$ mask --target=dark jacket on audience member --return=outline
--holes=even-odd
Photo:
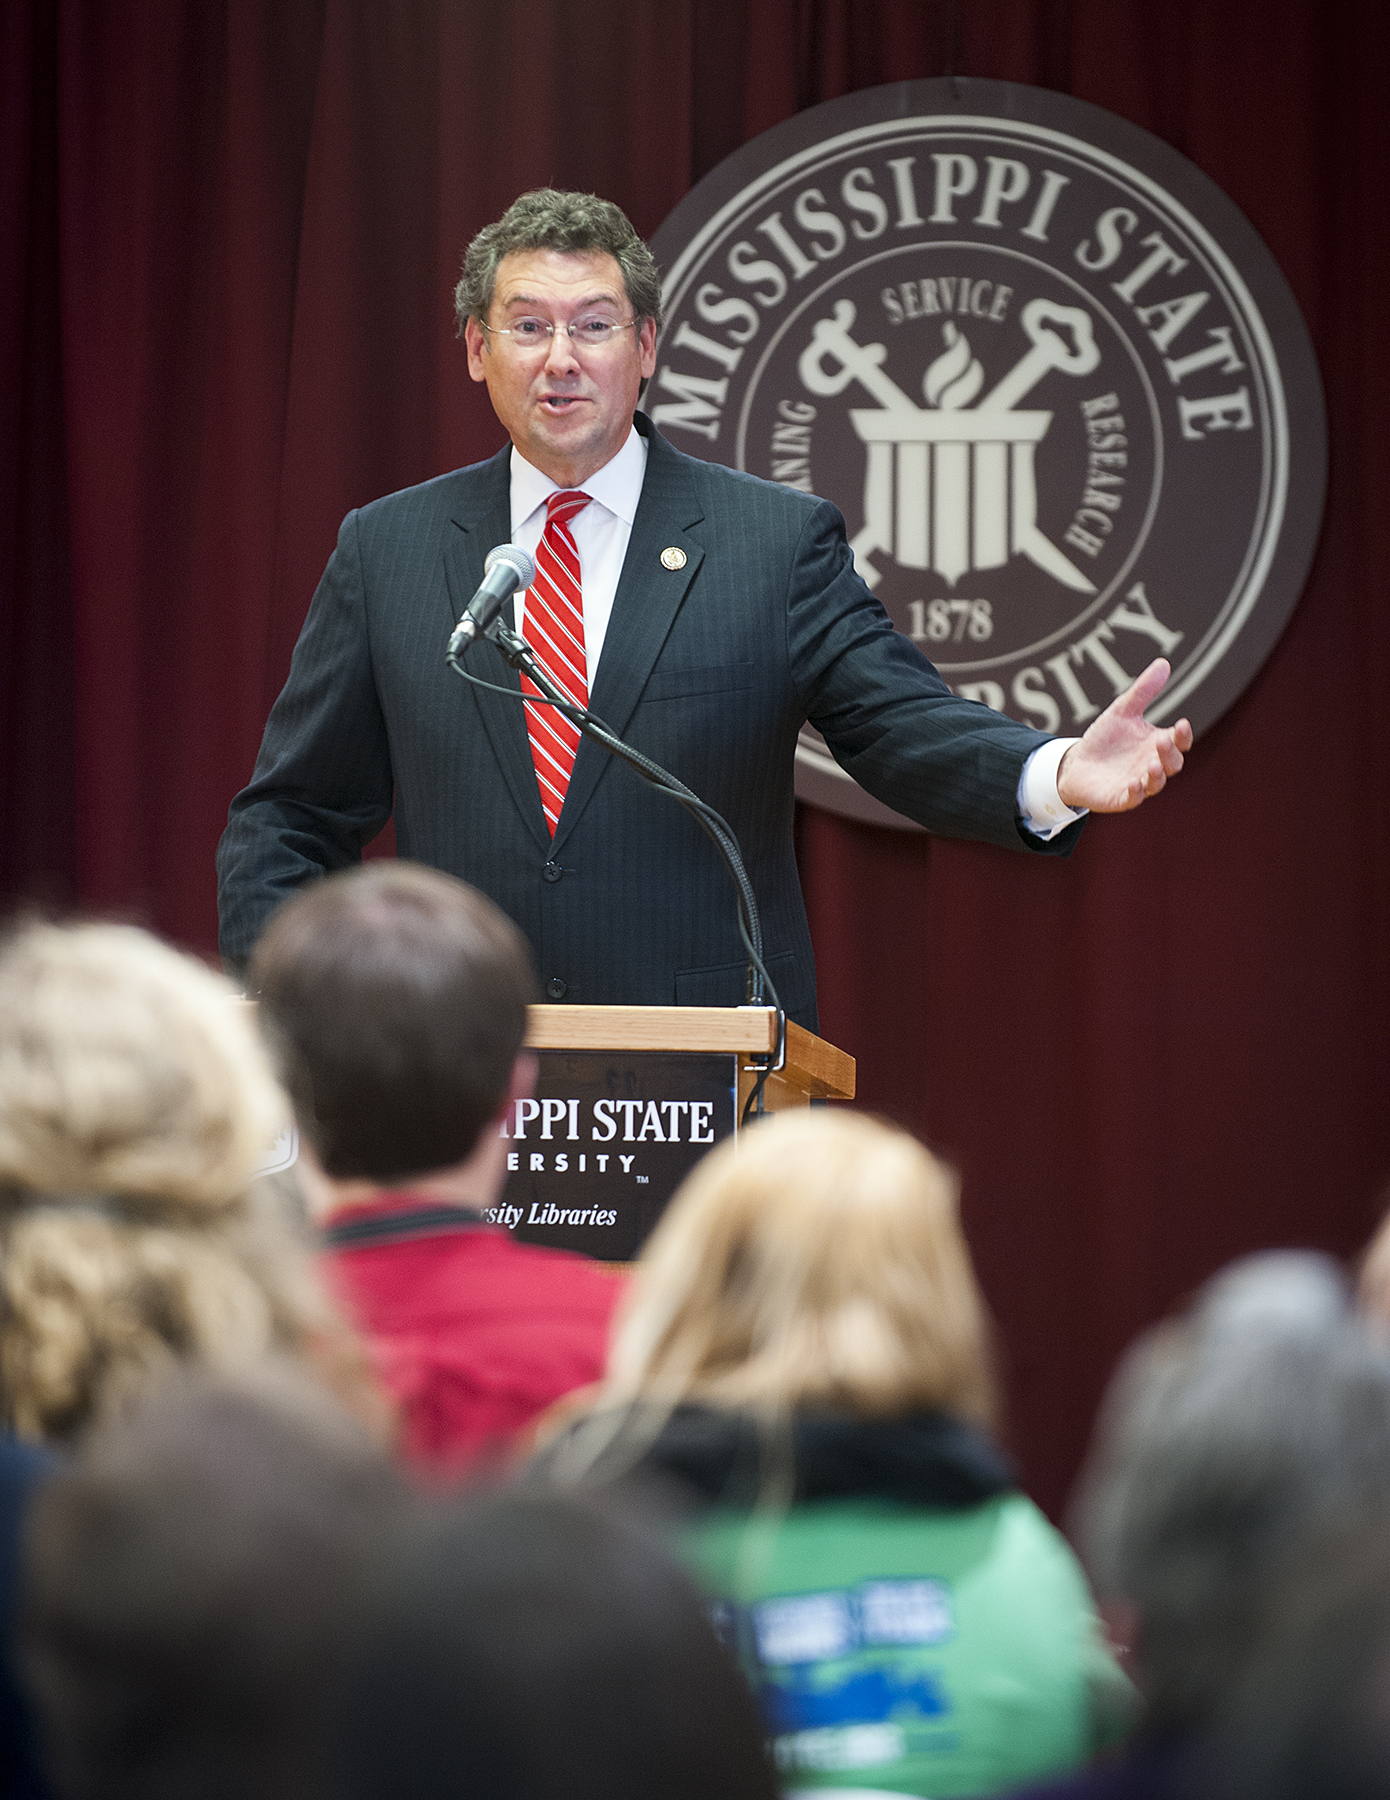
[[[39,1773],[28,1709],[16,1679],[14,1645],[23,1519],[28,1499],[53,1462],[48,1453],[0,1435],[0,1794],[12,1800],[47,1800],[48,1790]]]

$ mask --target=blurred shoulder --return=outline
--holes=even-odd
[[[505,502],[509,489],[509,445],[484,461],[447,472],[380,497],[355,508],[352,515],[363,529],[374,530],[408,527],[422,518],[454,517],[467,524],[490,508]]]

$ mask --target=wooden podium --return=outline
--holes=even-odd
[[[496,1219],[525,1241],[583,1252],[605,1262],[626,1262],[636,1255],[682,1178],[712,1145],[737,1132],[740,1113],[760,1071],[751,1061],[775,1050],[776,1020],[771,1008],[735,1008],[539,1005],[530,1008],[527,1044],[538,1052],[540,1066],[535,1098],[517,1102],[508,1120],[508,1179]],[[812,1098],[851,1099],[855,1090],[854,1058],[789,1021],[783,1065],[764,1084],[763,1103],[769,1111],[807,1104]]]
[[[770,1054],[775,1047],[776,1015],[770,1008],[747,1007],[573,1006],[540,1004],[530,1007],[526,1044],[538,1051],[606,1050],[726,1053],[739,1057],[738,1107],[740,1112],[759,1071],[744,1062],[745,1058]],[[764,1104],[769,1111],[807,1104],[811,1098],[853,1099],[855,1090],[856,1059],[789,1020],[784,1068],[764,1083]]]

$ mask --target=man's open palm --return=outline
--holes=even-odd
[[[1154,727],[1144,717],[1145,708],[1159,695],[1171,672],[1169,662],[1159,657],[1089,726],[1081,739],[1066,752],[1058,772],[1058,795],[1068,807],[1105,813],[1124,812],[1161,791],[1169,778],[1179,772],[1193,741],[1192,729],[1185,717],[1169,728]]]

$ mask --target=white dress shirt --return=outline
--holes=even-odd
[[[581,485],[591,501],[569,521],[580,562],[588,688],[592,691],[645,474],[647,451],[646,442],[633,427],[621,449],[613,459]],[[512,541],[534,557],[546,523],[546,501],[559,487],[512,449],[510,494]],[[517,596],[516,631],[523,632],[525,594]]]
[[[592,499],[569,523],[580,559],[588,687],[592,691],[645,474],[647,449],[645,441],[633,427],[618,454],[581,485]],[[1054,738],[1031,753],[1021,772],[1017,793],[1018,812],[1025,829],[1046,841],[1084,815],[1065,806],[1057,791],[1057,771],[1063,755],[1076,738]],[[523,458],[514,446],[511,455],[510,507],[512,541],[534,557],[544,529],[548,496],[559,486]],[[524,630],[525,593],[516,600],[516,631]]]

